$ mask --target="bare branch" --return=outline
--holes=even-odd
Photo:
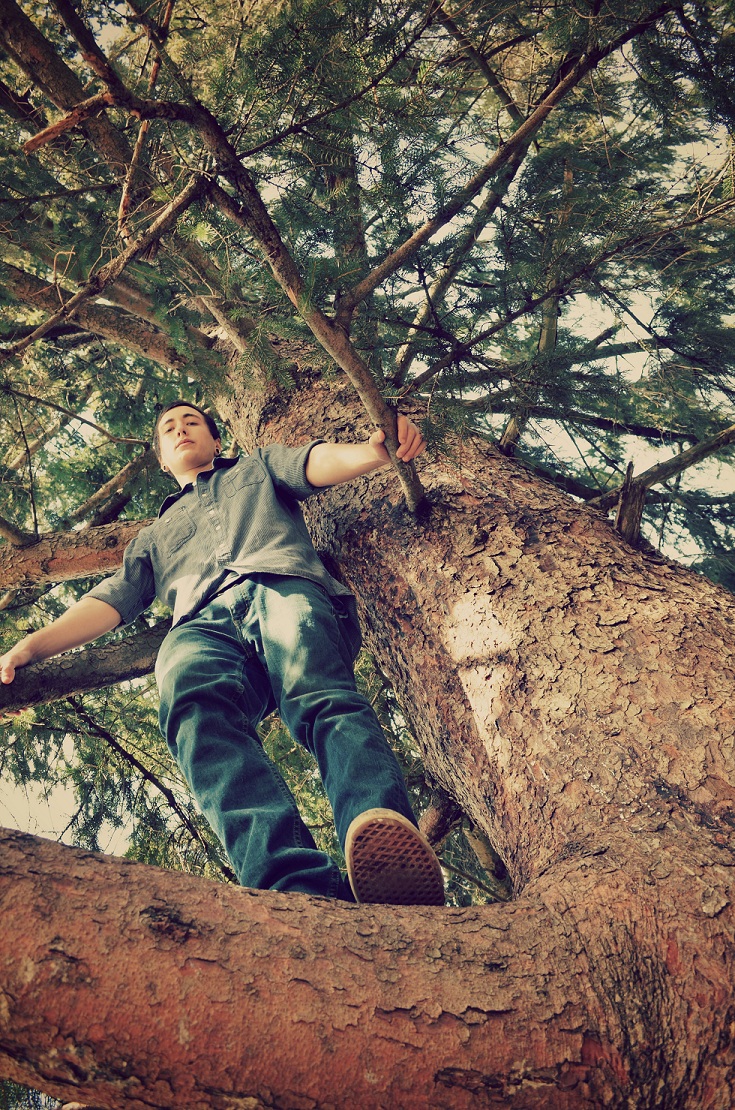
[[[716,435],[660,463],[656,464],[633,479],[628,484],[644,491],[671,478],[735,442],[735,425],[731,425]],[[589,502],[592,506],[604,510],[608,510],[618,501],[624,486],[620,486]]]

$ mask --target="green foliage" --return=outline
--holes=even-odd
[[[9,1080],[0,1079],[0,1110],[57,1110],[61,1105],[58,1101],[37,1091],[26,1088]]]

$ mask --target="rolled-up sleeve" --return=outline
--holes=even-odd
[[[298,500],[304,500],[314,493],[318,492],[319,488],[312,485],[306,477],[306,466],[310,452],[314,446],[325,441],[321,439],[315,439],[303,447],[292,448],[276,443],[257,450],[253,454],[258,455],[268,471],[276,487],[288,492]]]
[[[95,586],[85,596],[95,598],[105,602],[117,610],[123,624],[128,624],[147,608],[155,598],[156,590],[155,581],[144,529],[127,547],[124,554],[122,566],[116,573]]]

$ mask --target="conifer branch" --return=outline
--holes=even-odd
[[[558,285],[534,297],[528,298],[519,308],[505,314],[502,318],[479,333],[470,341],[459,343],[451,351],[409,382],[397,395],[399,400],[418,389],[442,371],[470,353],[475,347],[489,339],[513,322],[534,311],[552,297],[560,298],[569,294],[577,281],[589,277],[604,263],[630,252],[632,257],[634,249],[662,244],[681,232],[732,210],[735,206],[735,197],[719,203],[691,218],[669,226],[650,229],[612,246],[567,275]],[[680,352],[668,341],[661,340],[661,345]]]
[[[698,437],[685,429],[674,429],[645,424],[624,419],[599,416],[574,409],[565,409],[561,419],[558,410],[548,407],[533,405],[528,410],[529,417],[538,420],[562,421],[572,425],[579,424],[623,435],[629,435],[650,440],[698,443]],[[469,410],[485,411],[489,409],[494,413],[502,413],[510,410],[510,399],[498,403],[495,397],[489,397],[486,402],[470,400],[465,402],[463,407]]]
[[[0,383],[0,393],[7,393],[17,398],[29,401],[50,408],[92,428],[111,442],[145,445],[146,441],[135,438],[115,436],[98,424],[59,404],[48,399],[36,396],[20,390],[7,383]]]
[[[486,59],[474,46],[471,40],[459,27],[453,18],[448,13],[440,0],[435,0],[432,11],[438,15],[439,20],[457,42],[467,57],[485,78],[489,86],[496,95],[511,117],[516,123],[521,124],[525,118],[522,113],[496,73],[488,63]]]
[[[46,38],[14,0],[0,0],[0,40],[10,55],[48,95],[56,106],[63,111],[72,111],[85,100],[85,92],[80,80]],[[98,150],[116,177],[120,177],[130,159],[130,151],[126,141],[106,117],[99,120],[90,116],[85,119],[85,130],[91,142]]]
[[[63,22],[79,46],[84,62],[111,88],[124,89],[124,84],[99,46],[92,32],[69,0],[51,0]]]
[[[139,474],[157,461],[155,454],[151,447],[146,444],[145,452],[131,460],[115,475],[104,484],[82,504],[67,515],[67,523],[78,523],[100,509],[110,499],[131,485]]]
[[[706,440],[701,441],[692,447],[660,463],[654,465],[636,477],[632,477],[629,484],[643,491],[671,478],[735,442],[735,425],[731,425],[716,435]],[[625,487],[621,485],[592,500],[590,504],[594,507],[604,511],[609,510],[616,502]]]
[[[218,185],[213,183],[209,197],[235,222],[247,229],[268,253],[268,258],[274,275],[318,341],[345,373],[358,394],[373,424],[385,432],[385,446],[397,471],[409,509],[413,512],[417,511],[424,501],[424,492],[413,464],[403,464],[395,455],[398,445],[395,414],[384,399],[368,366],[359,355],[345,332],[326,317],[305,295],[303,282],[290,255],[283,244],[258,195],[258,201],[268,221],[267,244],[259,237],[264,225],[261,217],[245,205],[241,206]]]
[[[139,236],[126,250],[91,274],[82,288],[57,312],[50,317],[29,336],[13,346],[0,353],[6,359],[18,355],[36,340],[44,336],[52,327],[73,315],[76,309],[86,301],[101,294],[105,287],[115,281],[127,266],[142,254],[175,224],[180,215],[199,197],[206,191],[207,179],[198,174],[193,176],[182,191],[167,205],[145,233]]]
[[[397,354],[395,376],[397,381],[404,381],[416,354],[414,337],[439,309],[457,273],[500,204],[510,185],[524,161],[530,142],[518,149],[510,160],[495,188],[489,191],[468,227],[462,231],[449,257],[430,286],[426,301],[417,313],[404,343]]]
[[[429,241],[467,205],[524,144],[529,143],[553,110],[567,94],[574,87],[605,58],[635,37],[651,29],[662,16],[672,10],[672,4],[666,2],[606,46],[595,49],[572,64],[567,58],[553,81],[553,85],[531,114],[509,137],[499,149],[455,196],[417,230],[399,247],[342,297],[336,319],[344,327],[359,303],[388,278],[409,261],[420,247]]]
[[[259,153],[281,142],[292,135],[306,132],[310,128],[328,118],[342,112],[353,104],[358,102],[379,85],[406,56],[424,34],[430,22],[430,12],[416,32],[412,35],[404,46],[376,75],[371,81],[349,96],[323,110],[300,119],[254,146],[246,149],[240,154],[243,159]]]

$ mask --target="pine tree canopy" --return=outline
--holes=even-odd
[[[648,544],[735,588],[733,447],[735,431],[735,12],[729,0],[520,0],[512,4],[474,0],[259,0],[223,5],[210,0],[107,4],[94,0],[0,0],[0,264],[2,305],[0,379],[1,536],[5,554],[30,550],[39,537],[151,518],[170,489],[150,450],[151,428],[160,406],[179,396],[212,404],[234,386],[290,392],[298,375],[347,375],[366,407],[365,426],[418,401],[431,452],[459,452],[466,437],[480,438],[579,500],[614,515],[630,542]],[[229,878],[228,865],[193,806],[157,734],[153,682],[142,679],[38,707],[3,727],[2,774],[9,782],[71,788],[70,834],[80,845],[104,847],[103,830],[124,825],[133,857]],[[49,575],[4,581],[0,625],[4,644],[49,621],[98,579]],[[310,765],[275,725],[270,736],[314,827],[329,838],[329,817]],[[363,676],[389,729],[403,735],[406,723],[367,659]],[[412,784],[425,801],[427,795],[409,738],[404,745]],[[167,614],[156,609],[113,638],[146,629]]]

